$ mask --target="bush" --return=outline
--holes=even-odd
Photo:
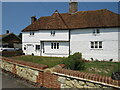
[[[72,55],[71,55],[63,61],[63,64],[65,64],[67,69],[76,70],[83,70],[85,67],[85,63],[82,59],[82,54],[78,52],[76,53],[75,53]]]

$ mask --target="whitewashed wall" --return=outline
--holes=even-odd
[[[69,38],[69,31],[67,30],[53,30],[55,31],[55,35],[53,35],[55,36],[51,35],[51,31],[54,31],[52,30],[38,30],[40,31],[36,31],[34,32],[34,36],[30,35],[30,32],[23,32],[22,35],[22,39],[23,37],[22,42],[22,48],[23,52],[27,55],[31,55],[33,52],[33,54],[38,56],[42,55],[40,54],[41,50],[37,51],[39,50],[36,51],[35,49],[35,45],[40,45],[41,43],[39,42],[43,41],[45,42],[45,43],[44,47],[45,45],[46,54],[42,54],[44,56],[68,56],[68,52],[69,54],[68,50],[69,46],[68,42]],[[59,41],[60,43],[60,49],[58,50],[50,50],[51,45],[49,41],[55,42],[53,41]],[[28,44],[32,44],[34,46],[30,48],[32,49],[30,50],[24,50],[24,46]],[[52,55],[50,54],[51,52],[52,54]]]
[[[69,33],[68,30],[55,30],[55,36],[52,36],[51,33],[52,30],[38,30],[40,31],[35,31],[35,32],[34,36],[30,36],[29,33],[30,32],[23,32],[23,42],[34,42],[47,41],[68,41],[69,37]]]
[[[118,60],[118,28],[100,28],[100,34],[96,36],[94,36],[92,32],[93,32],[93,29],[85,29],[71,30],[71,44],[70,42],[71,54],[72,54],[76,52],[81,52],[83,54],[83,58],[90,60],[90,58],[101,60],[105,60],[114,59],[114,61]],[[91,44],[90,46],[90,41],[103,41],[103,49],[92,49],[90,48]]]
[[[45,53],[41,55],[46,56],[52,56],[63,57],[67,57],[69,54],[69,42],[58,42],[59,44],[59,49],[51,49],[51,42],[44,42],[44,47],[45,45],[44,50],[45,48]]]

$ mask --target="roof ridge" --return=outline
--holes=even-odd
[[[32,24],[27,26],[26,28],[22,30],[22,32],[26,31],[30,31],[42,29],[63,29],[61,30],[68,29],[82,28],[101,27],[118,27],[120,26],[117,21],[118,17],[118,15],[120,16],[120,14],[119,14],[117,14],[109,10],[105,9],[100,9],[98,10],[94,10],[82,11],[78,11],[74,14],[66,13],[59,13],[58,11],[54,12],[51,16],[48,16],[40,17],[37,21]]]

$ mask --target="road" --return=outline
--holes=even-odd
[[[2,88],[35,88],[33,86],[27,83],[26,82],[19,79],[15,78],[11,75],[7,73],[1,72],[1,69],[0,72],[0,80],[3,80],[2,81]],[[3,79],[1,79],[1,78],[2,78]]]

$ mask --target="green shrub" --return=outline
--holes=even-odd
[[[72,55],[71,55],[63,61],[63,64],[65,64],[67,69],[76,70],[83,70],[85,67],[85,63],[82,59],[82,54],[78,52],[76,53],[75,53]]]

